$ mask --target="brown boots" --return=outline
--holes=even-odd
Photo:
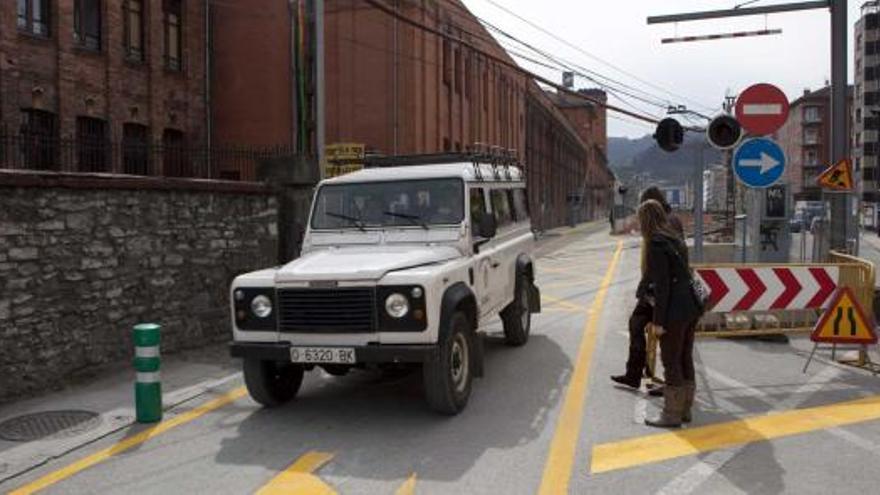
[[[645,424],[649,426],[668,428],[676,428],[681,426],[684,416],[687,394],[685,386],[671,386],[667,384],[664,388],[664,406],[658,417],[645,419]],[[688,419],[691,413],[688,411]]]
[[[690,423],[692,420],[692,409],[695,397],[695,389],[696,385],[695,382],[688,382],[686,381],[684,385],[684,403],[682,413],[682,423]]]

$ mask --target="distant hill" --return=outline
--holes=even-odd
[[[655,180],[662,181],[678,182],[691,180],[694,173],[694,167],[699,156],[701,146],[707,146],[704,150],[704,161],[707,167],[711,164],[721,162],[721,152],[707,145],[704,136],[688,133],[685,138],[683,146],[675,152],[670,153],[662,150],[658,147],[651,136],[645,136],[639,139],[617,138],[609,138],[609,160],[614,171],[621,178],[625,180],[635,174],[646,174]]]
[[[608,158],[612,168],[616,170],[629,165],[630,161],[638,154],[646,150],[654,145],[654,140],[650,135],[646,135],[640,138],[632,139],[625,137],[608,137]]]

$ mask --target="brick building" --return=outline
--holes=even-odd
[[[326,143],[363,142],[370,151],[385,154],[399,154],[465,150],[473,142],[514,149],[526,165],[536,222],[545,227],[607,215],[614,177],[606,165],[605,108],[566,100],[560,109],[555,95],[546,93],[530,78],[497,60],[514,61],[459,0],[407,0],[396,3],[400,14],[462,41],[451,41],[402,22],[357,0],[339,0],[326,4]],[[604,99],[604,94],[595,92],[588,95]]]
[[[820,199],[821,191],[816,182],[818,175],[830,165],[830,134],[831,130],[830,115],[830,87],[827,86],[815,91],[805,90],[802,96],[791,102],[788,120],[776,133],[776,137],[783,149],[787,158],[785,174],[795,200],[816,201]]]
[[[864,202],[868,224],[876,226],[876,212],[880,198],[880,164],[877,159],[880,154],[880,1],[869,1],[862,5],[860,19],[855,23],[854,48],[854,73],[855,91],[853,100],[852,145],[852,154],[856,169],[861,170],[862,182],[862,198]]]
[[[249,0],[239,1],[212,2],[210,6],[211,30],[211,98],[212,142],[217,143],[229,143],[268,146],[282,145],[295,146],[298,113],[295,88],[297,83],[294,73],[297,69],[293,53],[296,11],[293,3],[283,0]]]
[[[205,142],[207,121],[205,1],[162,0],[8,0],[0,10],[0,130],[15,139],[16,152],[5,155],[5,168],[39,168],[81,172],[106,172],[193,176],[193,162],[169,152],[155,160],[147,150],[151,143],[171,150]]]

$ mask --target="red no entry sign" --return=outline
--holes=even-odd
[[[785,94],[776,86],[764,83],[760,83],[751,86],[741,93],[736,101],[735,116],[740,123],[751,135],[765,135],[773,133],[783,125],[787,119],[789,111],[789,103]]]

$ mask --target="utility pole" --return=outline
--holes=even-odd
[[[647,24],[671,23],[767,14],[817,9],[829,9],[831,20],[831,53],[832,87],[831,91],[832,129],[831,163],[847,158],[849,144],[847,124],[847,97],[848,93],[847,76],[847,0],[819,0],[753,7],[648,17]],[[851,212],[852,194],[834,194],[831,198],[831,249],[847,250],[849,240],[855,237]]]
[[[315,60],[314,65],[315,75],[314,79],[315,83],[315,123],[316,127],[315,138],[315,154],[320,172],[320,177],[323,178],[324,171],[325,135],[325,64],[324,19],[325,15],[324,6],[324,0],[313,0],[315,48]]]
[[[831,54],[832,60],[831,103],[831,164],[849,157],[847,59],[847,6],[845,0],[831,0]],[[849,241],[858,235],[854,236],[854,225],[852,211],[853,195],[849,193],[830,193],[831,204],[830,241],[832,249],[849,250]]]

